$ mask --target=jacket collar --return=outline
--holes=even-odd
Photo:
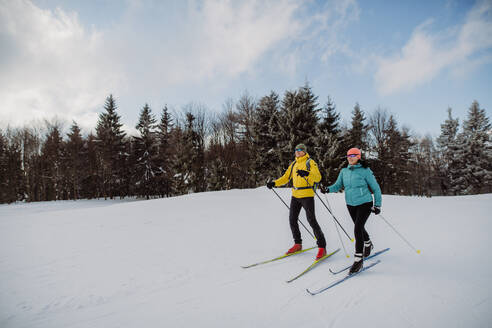
[[[354,170],[354,169],[362,167],[363,166],[359,163],[354,164],[356,165],[350,165],[349,163],[348,167],[350,170]]]
[[[295,159],[297,163],[301,163],[307,161],[308,157],[309,159],[309,155],[307,152],[304,156],[300,157],[296,157]]]

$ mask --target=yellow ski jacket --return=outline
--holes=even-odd
[[[295,159],[295,161],[288,167],[283,176],[278,179],[274,181],[276,186],[281,186],[287,184],[292,178],[293,185],[292,192],[292,196],[296,198],[314,197],[315,192],[314,191],[313,186],[317,185],[321,179],[321,174],[317,165],[312,158],[309,162],[310,170],[307,169],[306,161],[310,158],[308,153],[303,156]],[[304,170],[309,171],[309,175],[305,178],[298,175],[296,170]]]

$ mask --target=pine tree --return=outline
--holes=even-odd
[[[84,146],[85,142],[81,134],[81,130],[75,121],[74,121],[67,136],[68,136],[68,140],[66,143],[66,150],[65,159],[67,170],[66,174],[70,185],[69,192],[69,199],[79,199],[81,195],[82,181],[84,177],[87,166],[87,154],[86,149]]]
[[[101,172],[100,168],[100,164],[102,163],[98,149],[97,142],[97,137],[91,133],[90,133],[87,138],[86,142],[84,144],[84,153],[87,157],[86,165],[88,165],[84,171],[81,190],[81,194],[85,198],[91,199],[96,198],[103,196],[102,187],[101,176],[97,173]]]
[[[10,203],[24,199],[24,182],[21,159],[21,150],[19,141],[12,136],[4,136],[0,129],[0,203]],[[11,134],[10,130],[7,134]]]
[[[277,146],[277,142],[274,131],[272,129],[273,123],[279,115],[279,96],[273,91],[268,95],[260,99],[258,106],[255,112],[255,116],[253,131],[256,153],[256,166],[255,168],[259,175],[259,181],[264,182],[266,179],[275,177],[277,173],[276,168],[281,164],[279,159],[276,155],[275,150]]]
[[[315,149],[314,155],[317,161],[319,167],[322,172],[322,184],[327,185],[336,180],[339,171],[344,164],[345,163],[343,155],[344,151],[341,142],[342,141],[341,134],[339,127],[340,114],[336,112],[336,107],[331,98],[329,96],[326,104],[321,111],[321,120],[317,126],[316,130]]]
[[[439,149],[440,164],[437,169],[437,173],[440,180],[439,183],[441,190],[444,195],[448,195],[452,193],[452,181],[457,178],[456,173],[459,171],[453,166],[457,163],[453,160],[454,156],[454,150],[456,147],[458,127],[459,127],[459,120],[452,117],[452,109],[448,107],[448,117],[445,122],[441,126],[441,134],[437,139],[438,151]],[[456,172],[454,178],[452,172]]]
[[[162,111],[160,123],[157,127],[157,141],[158,145],[157,164],[158,169],[157,172],[157,189],[160,195],[167,197],[174,195],[176,193],[175,188],[173,183],[172,166],[175,159],[174,152],[171,151],[171,133],[174,123],[173,125],[172,119],[167,107],[166,105]]]
[[[49,124],[45,141],[43,144],[41,152],[42,168],[43,194],[43,199],[48,201],[62,199],[61,195],[62,189],[62,163],[64,148],[62,137],[60,132],[60,128],[56,123],[54,125]]]
[[[282,101],[280,114],[276,123],[278,133],[274,134],[279,144],[277,152],[283,166],[278,172],[280,175],[292,161],[295,146],[300,143],[304,143],[307,147],[309,152],[315,150],[316,132],[316,128],[318,121],[317,113],[319,112],[317,98],[312,92],[311,88],[307,84],[296,91],[287,91]]]
[[[40,132],[34,127],[30,128],[24,127],[20,133],[20,142],[22,153],[22,164],[25,180],[25,191],[26,195],[25,197],[28,202],[43,200],[42,195],[42,183],[41,152],[42,142]]]
[[[205,156],[204,141],[199,132],[199,124],[197,124],[195,115],[188,111],[185,113],[186,119],[184,130],[181,133],[181,150],[178,155],[177,167],[181,181],[182,191],[186,193],[191,192],[201,192],[206,190],[205,171]]]
[[[136,145],[135,138],[126,136],[123,141],[124,150],[122,154],[122,161],[123,165],[121,169],[119,174],[120,178],[119,179],[120,183],[119,192],[120,198],[123,198],[127,196],[132,195],[138,196],[139,195],[135,187],[134,178],[136,176],[135,171],[137,167],[137,159],[135,155],[135,151]]]
[[[297,94],[299,107],[299,116],[295,118],[300,118],[297,126],[298,130],[297,134],[299,140],[295,140],[290,151],[292,152],[295,146],[298,142],[302,142],[306,144],[308,149],[314,150],[316,142],[316,128],[318,124],[318,114],[319,110],[317,101],[318,97],[314,95],[310,86],[306,82],[306,85],[300,88]]]
[[[124,138],[126,134],[122,130],[122,125],[120,122],[120,116],[116,113],[117,107],[114,99],[111,94],[106,99],[104,108],[106,112],[100,114],[96,129],[96,133],[98,148],[100,154],[101,162],[100,168],[101,170],[100,174],[102,185],[102,192],[105,198],[108,197],[112,198],[117,195],[120,195],[120,187],[122,176],[121,172],[125,161],[125,149]]]
[[[157,166],[155,162],[157,155],[157,146],[154,132],[156,125],[156,120],[152,113],[148,104],[145,104],[140,113],[139,121],[135,128],[139,131],[140,136],[134,137],[134,149],[136,164],[134,172],[135,176],[134,181],[137,193],[142,196],[144,196],[148,199],[155,193]]]
[[[341,131],[339,127],[340,121],[340,114],[336,112],[336,106],[330,96],[328,96],[327,102],[321,111],[321,116],[322,120],[319,126],[321,131],[325,131],[331,134],[339,135]]]
[[[17,196],[15,192],[14,193],[11,187],[10,174],[11,169],[10,166],[10,157],[9,145],[7,139],[3,135],[0,129],[0,203],[10,203],[13,201],[17,200]]]
[[[363,123],[366,119],[364,113],[361,109],[359,104],[357,102],[352,113],[351,128],[347,131],[347,135],[345,137],[344,143],[347,149],[355,147],[360,149],[364,152],[367,148],[367,130],[368,126]]]
[[[460,177],[454,181],[457,191],[464,194],[472,194],[485,192],[489,192],[492,182],[492,147],[490,139],[490,134],[491,125],[484,109],[480,109],[479,103],[475,100],[469,109],[467,119],[463,123],[463,130],[458,137],[457,147],[453,149],[455,151],[456,161],[462,164],[462,169],[460,173]]]

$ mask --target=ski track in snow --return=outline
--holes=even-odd
[[[28,204],[0,205],[0,327],[50,327],[206,327],[404,327],[489,327],[492,316],[491,284],[492,264],[484,259],[484,250],[491,249],[492,195],[423,198],[415,197],[383,196],[383,215],[423,253],[418,256],[378,216],[371,216],[366,226],[378,251],[389,246],[390,251],[378,256],[380,264],[345,282],[316,296],[308,295],[305,290],[322,288],[346,274],[331,275],[328,268],[337,269],[351,263],[342,250],[291,284],[284,282],[299,273],[312,263],[317,249],[274,262],[246,269],[239,266],[282,255],[292,243],[288,220],[288,211],[272,192],[264,188],[203,193],[150,201],[98,200],[47,202]],[[327,210],[316,200],[316,214],[328,241],[328,251],[342,246]],[[347,212],[342,194],[329,194],[330,206],[342,225],[352,234],[353,226]],[[305,248],[314,245],[314,240],[301,228]],[[291,190],[279,188],[278,193],[288,202]],[[344,239],[346,249],[352,256],[354,244]],[[302,211],[301,220],[308,226]]]

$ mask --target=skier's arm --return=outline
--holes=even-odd
[[[287,169],[284,174],[283,176],[278,179],[273,182],[275,182],[275,186],[280,186],[284,185],[288,183],[291,177],[289,177],[291,170],[291,166],[295,164],[295,162],[293,162]]]
[[[330,193],[335,192],[337,192],[342,189],[343,186],[342,171],[340,171],[339,175],[335,183],[332,185],[328,187]]]
[[[366,181],[373,192],[374,194],[374,206],[379,207],[381,207],[382,203],[382,196],[380,187],[375,178],[373,173],[371,169],[366,169],[368,170],[365,176]]]

